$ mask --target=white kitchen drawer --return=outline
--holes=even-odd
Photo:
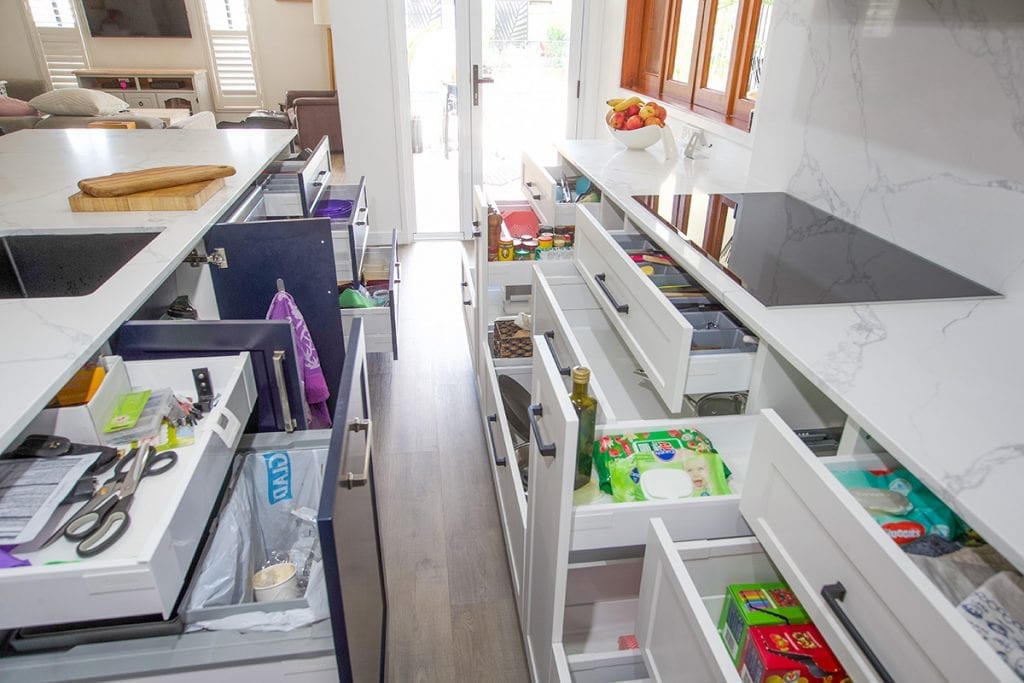
[[[157,614],[167,618],[173,610],[244,427],[255,403],[256,387],[248,352],[233,356],[125,362],[132,386],[139,388],[169,387],[184,396],[195,396],[192,368],[206,367],[219,398],[211,412],[197,425],[195,444],[175,449],[179,457],[176,465],[162,475],[142,479],[131,512],[131,523],[124,536],[108,549],[89,559],[78,558],[74,543],[62,538],[47,548],[24,556],[33,566],[9,568],[0,573],[0,629]]]
[[[399,343],[398,338],[400,268],[401,264],[398,258],[397,229],[392,234],[391,246],[367,247],[364,263],[364,275],[366,279],[380,282],[387,281],[388,305],[370,308],[340,308],[341,321],[345,338],[349,338],[352,322],[356,317],[363,318],[363,330],[367,352],[391,353],[394,360],[398,360]]]
[[[460,271],[459,275],[460,291],[460,299],[462,303],[462,311],[474,374],[481,381],[479,352],[482,335],[480,331],[478,297],[476,289],[476,275],[467,255],[463,253],[460,259]]]
[[[543,166],[525,152],[522,159],[522,176],[524,194],[543,224],[548,225],[574,225],[576,221],[576,204],[571,202],[556,202],[556,177],[560,178],[563,171],[568,175],[579,175],[576,171],[570,167],[552,166]]]
[[[526,493],[514,449],[514,445],[498,383],[500,374],[511,376],[526,388],[530,386],[530,373],[529,359],[520,359],[520,366],[495,369],[487,348],[481,348],[479,352],[484,368],[482,375],[481,400],[486,445],[497,497],[517,606],[521,614],[523,609],[523,582],[525,563],[525,533],[527,517],[527,506]]]
[[[313,209],[329,185],[331,173],[329,141],[325,135],[307,160],[288,160],[272,164],[267,170],[268,178],[264,190],[265,211],[267,217],[309,217],[313,215]]]
[[[585,653],[567,656],[560,652],[560,645],[555,645],[559,680],[577,683],[638,683],[650,680],[645,664],[638,650],[630,650],[595,653]]]
[[[747,521],[851,676],[858,681],[879,680],[873,667],[822,595],[824,587],[841,584],[846,594],[837,604],[896,681],[1013,681],[1013,674],[938,590],[830,473],[829,466],[838,467],[848,460],[836,458],[817,459],[773,411],[763,411],[767,423],[757,436],[757,457],[751,459],[747,480],[758,483],[745,491],[739,507]]]
[[[782,579],[754,537],[675,543],[661,520],[653,519],[649,525],[641,585],[637,626],[637,639],[653,681],[675,681],[680,679],[680,672],[685,672],[690,681],[725,681],[739,683],[741,679],[719,634],[718,625],[728,585],[778,581]]]
[[[581,212],[576,231],[576,264],[583,278],[611,323],[670,411],[678,412],[682,409],[685,393],[697,394],[724,391],[741,391],[749,388],[757,346],[746,346],[718,351],[693,351],[694,327],[624,253],[615,240],[595,221],[590,213]]]
[[[158,102],[156,94],[152,93],[131,93],[126,95],[127,101],[130,107],[137,108],[157,108]]]

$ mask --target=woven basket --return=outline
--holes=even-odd
[[[493,350],[496,358],[508,358],[531,357],[533,350],[531,334],[529,330],[524,330],[514,323],[514,318],[499,318],[494,321]]]

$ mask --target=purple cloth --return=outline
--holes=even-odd
[[[278,292],[274,297],[266,316],[267,320],[288,320],[291,324],[298,353],[302,360],[302,368],[305,387],[305,398],[309,407],[310,419],[307,426],[314,429],[331,427],[332,423],[327,407],[326,401],[330,394],[320,363],[316,349],[301,312],[292,296],[286,292]]]
[[[21,559],[14,556],[9,552],[17,546],[8,545],[4,546],[0,546],[0,568],[7,568],[12,567],[27,566],[31,564],[28,560]]]

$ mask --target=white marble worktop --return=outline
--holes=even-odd
[[[0,235],[73,233],[150,232],[161,233],[92,294],[78,297],[0,300],[0,438],[0,449],[6,448],[85,360],[145,301],[179,264],[223,211],[244,192],[260,171],[288,145],[295,131],[281,130],[75,130],[27,130],[0,137]],[[234,167],[237,174],[225,179],[225,187],[196,211],[71,213],[68,202],[80,179],[151,167],[189,164],[226,164]]]
[[[1024,525],[1020,525],[1019,498],[1024,480],[1024,425],[1020,387],[1024,386],[1024,365],[1019,360],[1018,330],[1024,335],[1024,283],[1019,275],[1003,285],[1004,297],[994,299],[766,308],[714,265],[630,198],[637,194],[785,190],[762,186],[715,167],[713,160],[665,161],[659,145],[643,151],[627,151],[614,142],[581,140],[560,142],[557,150],[688,268],[707,288],[763,340],[780,353],[1019,568],[1024,570]]]

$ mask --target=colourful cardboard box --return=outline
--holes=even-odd
[[[809,619],[796,597],[784,583],[755,583],[751,584],[736,584],[728,586],[718,627],[719,632],[734,663],[738,666],[747,636],[747,632],[750,627],[809,623]]]
[[[743,650],[739,670],[740,676],[745,683],[850,683],[850,679],[816,628],[811,624],[751,627]]]

